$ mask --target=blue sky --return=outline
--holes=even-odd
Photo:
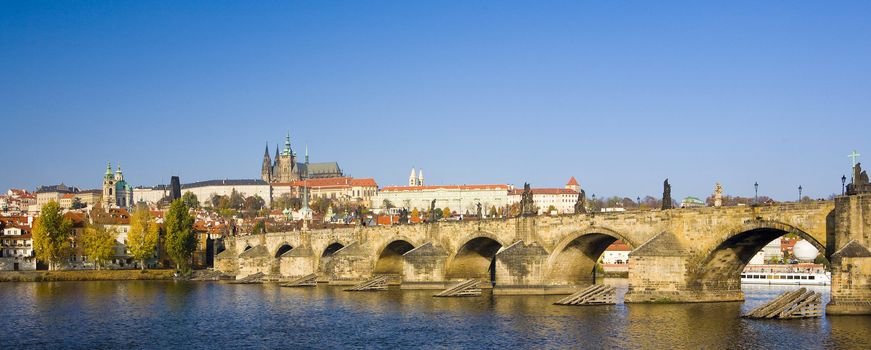
[[[502,183],[559,186],[575,175],[589,195],[660,196],[662,179],[670,177],[675,197],[708,195],[719,180],[728,194],[752,196],[754,180],[760,183],[760,193],[784,200],[795,200],[799,184],[807,195],[822,197],[840,191],[840,176],[849,172],[849,152],[855,149],[871,158],[871,20],[871,2],[752,1],[700,2],[603,1],[599,2],[383,1],[237,1],[177,2],[137,1],[5,1],[0,4],[0,127],[3,137],[0,189],[64,182],[87,188],[98,187],[107,161],[119,162],[133,185],[155,185],[178,173],[184,182],[210,179],[258,177],[265,143],[278,144],[288,130],[300,156],[308,144],[313,161],[336,161],[353,177],[375,177],[380,185],[404,184],[411,167],[423,168],[429,184]]]

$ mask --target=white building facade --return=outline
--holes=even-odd
[[[477,213],[477,204],[480,203],[485,213],[492,207],[503,208],[509,206],[508,192],[512,187],[504,184],[493,184],[489,185],[455,185],[433,186],[389,186],[381,189],[373,200],[373,208],[382,209],[385,199],[396,207],[401,208],[424,210],[429,210],[432,201],[436,200],[435,207],[443,209],[447,207],[452,211],[462,214],[467,213]]]
[[[30,227],[12,226],[3,229],[0,238],[0,270],[7,270],[11,271],[20,270],[36,270],[36,260],[33,248],[33,242],[30,230]]]

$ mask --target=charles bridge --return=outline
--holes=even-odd
[[[794,234],[814,243],[832,264],[832,298],[826,309],[829,314],[870,314],[871,307],[871,194],[839,196],[835,200],[756,206],[713,207],[566,215],[555,217],[538,216],[507,219],[439,222],[420,224],[300,231],[231,237],[225,241],[225,250],[216,256],[214,268],[227,274],[242,277],[260,272],[285,279],[317,273],[321,281],[337,284],[350,284],[381,274],[392,275],[403,289],[443,288],[462,279],[474,278],[490,282],[494,295],[531,294],[568,294],[593,283],[595,262],[610,243],[620,239],[632,248],[629,261],[629,289],[625,296],[625,302],[707,302],[744,300],[740,285],[740,273],[749,261],[766,243],[785,234]]]

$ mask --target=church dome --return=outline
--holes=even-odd
[[[812,261],[818,256],[819,252],[817,248],[809,242],[805,240],[801,240],[794,245],[793,249],[793,253],[796,259],[806,262]]]

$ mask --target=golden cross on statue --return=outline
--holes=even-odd
[[[856,160],[861,155],[854,150],[848,157],[852,158],[852,163],[853,167],[855,167],[857,163]]]

